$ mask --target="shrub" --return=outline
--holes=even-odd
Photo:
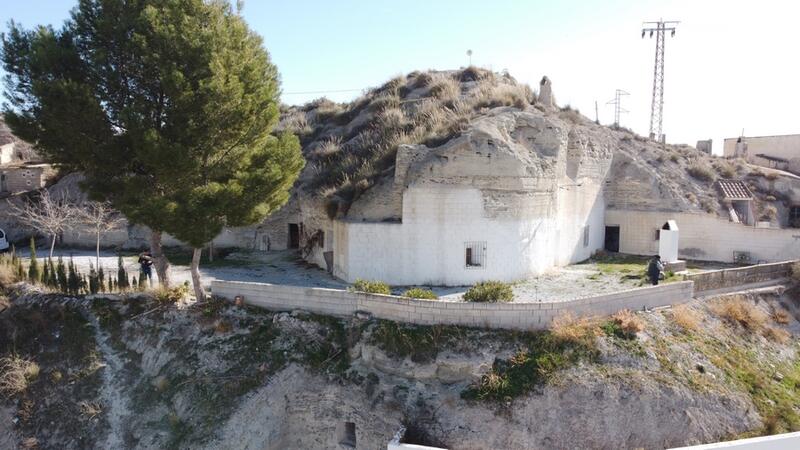
[[[696,162],[687,168],[687,172],[696,179],[703,181],[712,182],[716,179],[716,175],[713,170],[706,165],[701,163]]]
[[[428,289],[418,288],[413,288],[406,291],[402,294],[405,297],[420,299],[429,299],[433,300],[438,299],[438,296],[432,291]]]
[[[165,304],[173,304],[185,298],[189,292],[189,286],[187,281],[182,284],[172,288],[168,288],[160,287],[155,290],[155,297],[158,303]]]
[[[776,221],[778,213],[776,207],[772,205],[766,205],[763,209],[760,215],[760,219],[766,221]]]
[[[786,325],[790,323],[790,319],[791,317],[789,313],[785,309],[781,308],[776,308],[772,313],[772,317],[773,321],[777,323],[782,325]]]
[[[16,282],[17,280],[16,274],[13,266],[6,264],[0,264],[0,288],[7,287]]]
[[[763,329],[767,321],[767,315],[756,307],[755,305],[740,295],[736,295],[718,300],[712,304],[712,311],[730,323],[737,324],[751,331],[759,331]]]
[[[791,278],[795,281],[800,281],[800,262],[793,262],[791,266]]]
[[[380,281],[371,281],[367,280],[357,279],[354,283],[351,289],[354,291],[378,294],[390,295],[391,291],[389,286],[387,283]]]
[[[554,338],[561,342],[586,345],[594,341],[594,338],[599,334],[599,330],[595,321],[589,319],[584,317],[577,317],[572,314],[567,312],[555,318],[551,324],[550,330]]]
[[[762,333],[764,337],[775,342],[783,344],[787,343],[790,339],[791,335],[788,331],[774,326],[766,326]]]
[[[40,368],[36,363],[13,354],[12,356],[0,358],[0,394],[9,397],[24,392],[28,387],[31,381],[35,380],[39,376]]]
[[[559,118],[566,121],[570,122],[574,124],[580,124],[582,121],[582,117],[578,109],[574,109],[569,105],[565,105],[559,113]]]
[[[457,79],[462,82],[474,81],[478,81],[488,79],[493,79],[495,75],[491,71],[474,66],[469,66],[457,74]]]
[[[386,93],[378,96],[373,99],[369,106],[370,111],[375,112],[379,112],[388,109],[392,108],[396,108],[400,106],[400,99],[398,96]]]
[[[686,305],[678,305],[671,309],[670,315],[674,323],[684,330],[687,331],[698,331],[701,319],[698,313]]]
[[[724,178],[728,178],[728,179],[736,177],[736,168],[731,164],[727,162],[719,162],[716,167],[720,175]]]
[[[636,334],[644,330],[644,323],[642,319],[628,309],[624,309],[612,315],[610,321],[614,326],[614,330],[613,334],[620,338],[630,339],[634,338]]]
[[[449,77],[439,77],[430,87],[430,95],[443,102],[454,101],[459,98],[461,91],[459,83],[455,80]]]
[[[507,283],[496,281],[487,281],[474,284],[463,296],[464,300],[470,302],[485,302],[489,303],[504,302],[508,302],[512,301],[514,296],[511,285]]]
[[[417,88],[430,86],[434,80],[434,76],[429,72],[425,72],[418,75],[414,80],[412,87]]]

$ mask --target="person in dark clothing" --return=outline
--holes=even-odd
[[[150,285],[152,286],[152,273],[153,259],[151,254],[148,250],[139,255],[138,263],[140,264],[140,270],[141,274],[140,277],[146,277]]]
[[[647,275],[652,285],[657,285],[662,271],[664,267],[660,259],[660,255],[655,255],[648,263],[647,271]]]

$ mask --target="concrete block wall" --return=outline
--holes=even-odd
[[[620,252],[641,255],[652,255],[658,252],[658,242],[655,238],[655,233],[668,219],[675,219],[679,229],[679,256],[683,259],[711,261],[733,262],[734,252],[743,251],[750,253],[752,263],[761,262],[779,262],[795,259],[800,253],[800,229],[755,228],[751,226],[738,224],[704,213],[685,213],[607,209],[605,215],[605,226],[620,226]]]
[[[694,274],[686,275],[685,280],[694,281],[694,288],[695,292],[701,292],[763,282],[785,278],[791,276],[791,266],[798,261],[783,262],[757,265],[744,267],[711,271]]]
[[[497,304],[435,301],[374,294],[358,293],[341,290],[287,286],[262,283],[223,281],[217,280],[212,282],[213,295],[231,299],[240,294],[248,304],[274,310],[284,310],[300,309],[316,313],[339,316],[351,316],[357,311],[368,312],[377,318],[423,325],[443,324],[508,329],[534,330],[547,328],[555,317],[570,313],[577,316],[606,316],[623,309],[639,310],[688,302],[693,296],[693,282],[689,281],[633,289],[599,296],[580,298],[563,302],[521,303],[501,303]]]

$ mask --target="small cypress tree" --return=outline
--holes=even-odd
[[[115,289],[114,286],[113,280],[111,274],[109,274],[108,277],[108,283],[107,281],[108,291],[110,292],[114,292]]]
[[[99,292],[99,279],[98,274],[95,270],[92,264],[90,262],[90,269],[88,283],[88,290],[90,294],[95,294]]]
[[[68,285],[67,291],[72,295],[78,295],[80,288],[80,280],[77,272],[75,268],[74,261],[70,258],[68,269],[68,277],[67,281]]]
[[[137,282],[137,278],[134,274],[131,279],[131,287],[135,288],[133,289],[138,289],[139,285],[138,280]]]
[[[124,267],[122,255],[118,255],[118,268],[117,281],[117,285],[120,290],[124,290],[130,287],[130,283],[129,280],[128,275]]]
[[[66,269],[63,261],[63,257],[59,256],[58,261],[56,267],[56,279],[59,291],[67,294],[68,287],[68,283]]]
[[[145,290],[147,287],[147,280],[145,275],[141,273],[138,282],[138,286],[140,290]]]
[[[50,275],[49,286],[54,289],[58,289],[59,285],[56,269],[56,267],[53,262],[52,258],[48,258],[48,262]]]
[[[31,254],[29,267],[28,272],[28,279],[33,283],[38,283],[40,280],[40,271],[38,262],[36,254],[35,241],[31,236],[30,241]]]
[[[98,270],[98,288],[99,292],[105,292],[106,290],[106,284],[104,271],[102,267],[102,265],[101,264]]]
[[[45,286],[49,286],[50,278],[49,266],[48,265],[46,259],[43,264],[42,282]]]

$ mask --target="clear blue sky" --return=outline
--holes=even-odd
[[[667,39],[664,131],[669,141],[694,144],[697,139],[713,138],[715,151],[721,151],[722,138],[737,136],[743,128],[747,135],[800,133],[796,110],[800,100],[800,60],[792,55],[800,38],[793,32],[800,8],[791,0],[732,1],[728,0],[680,1],[631,0],[581,1],[466,0],[389,2],[352,0],[280,1],[246,0],[243,14],[252,28],[261,34],[283,78],[284,103],[302,103],[323,94],[298,95],[293,92],[326,91],[331,99],[345,102],[359,93],[330,91],[373,87],[395,75],[419,69],[452,69],[467,65],[466,49],[473,49],[473,63],[498,71],[506,68],[514,77],[535,87],[544,74],[552,79],[558,104],[571,104],[593,119],[595,100],[599,103],[599,119],[605,124],[613,121],[612,107],[605,105],[619,87],[631,93],[622,103],[630,112],[620,121],[641,134],[648,133],[654,40],[640,38],[641,21],[661,18],[681,20],[676,37]],[[25,26],[63,23],[76,0],[0,0],[2,29],[11,17]]]

